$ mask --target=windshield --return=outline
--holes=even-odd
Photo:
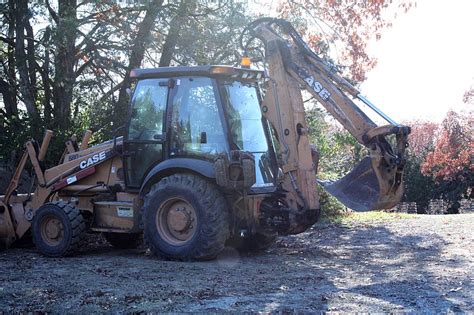
[[[251,152],[255,156],[257,181],[255,186],[265,186],[272,185],[274,176],[272,170],[268,144],[264,128],[256,86],[237,81],[225,82],[223,85],[224,97],[224,107],[227,113],[229,127],[232,137],[236,149]]]

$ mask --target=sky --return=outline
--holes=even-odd
[[[474,83],[474,0],[416,0],[418,6],[405,14],[399,15],[394,21],[393,27],[384,31],[381,40],[373,42],[369,45],[369,53],[378,59],[378,65],[367,74],[367,79],[361,86],[362,93],[370,99],[373,103],[397,122],[418,119],[441,121],[447,111],[451,109],[458,110],[472,109],[472,105],[467,105],[462,102],[463,95]]]
[[[458,111],[474,108],[462,102],[463,94],[474,85],[474,0],[414,0],[417,5],[406,13],[399,13],[391,28],[382,31],[382,40],[369,42],[368,53],[377,59],[377,66],[367,73],[367,79],[360,87],[361,93],[386,114],[397,122],[405,122],[416,119],[428,120],[441,122],[447,112],[452,109]],[[276,15],[277,0],[254,0],[267,8],[269,15]],[[370,109],[362,105],[363,109],[379,124],[384,121],[369,113]]]

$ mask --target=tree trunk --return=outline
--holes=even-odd
[[[12,109],[16,109],[16,107],[15,100],[11,91],[13,91],[12,90],[8,82],[0,78],[0,93],[2,94],[3,98],[3,102],[5,106],[5,114],[7,118],[12,118],[10,117],[15,116],[18,114]]]
[[[5,104],[6,110],[7,115],[18,116],[17,100],[16,89],[15,60],[15,47],[12,45],[8,45],[7,50],[7,71],[8,79],[9,93],[11,97],[11,101],[9,105]],[[15,13],[16,9],[15,4],[15,0],[9,0],[8,5],[8,37],[13,43],[15,34]]]
[[[159,66],[162,67],[170,66],[171,61],[174,55],[176,45],[180,35],[180,30],[182,29],[182,25],[183,21],[186,16],[187,9],[187,5],[195,7],[195,3],[182,0],[179,5],[176,15],[171,19],[169,30],[164,43],[163,46],[159,63]],[[190,8],[189,12],[193,12],[193,8]]]
[[[35,119],[39,118],[38,112],[35,103],[34,95],[30,80],[29,71],[27,63],[27,56],[25,52],[25,34],[24,36],[25,27],[28,22],[29,17],[28,2],[27,0],[17,0],[16,17],[16,32],[15,51],[16,63],[20,79],[20,91],[23,98],[23,103],[24,103],[28,113],[31,118]]]
[[[68,127],[70,123],[70,110],[73,97],[73,90],[75,81],[74,66],[76,61],[75,56],[75,47],[77,19],[76,12],[77,0],[61,0],[58,7],[56,36],[55,40],[56,44],[55,74],[53,91],[54,97],[54,117],[57,125],[63,128]]]
[[[25,22],[26,37],[27,47],[27,57],[29,77],[33,98],[35,101],[37,98],[37,90],[36,69],[36,65],[34,41],[34,36],[33,29],[28,19]]]
[[[128,66],[126,72],[126,74],[119,91],[119,98],[115,108],[114,121],[117,127],[125,123],[128,104],[128,97],[127,90],[130,86],[130,72],[131,70],[140,66],[145,54],[147,39],[149,37],[154,26],[154,23],[163,4],[163,0],[152,0],[149,4],[144,18],[139,26],[138,32],[133,42]]]
[[[46,28],[43,40],[45,48],[44,61],[40,71],[41,77],[43,83],[44,95],[43,101],[44,111],[44,119],[47,125],[51,122],[52,114],[53,110],[51,104],[52,95],[49,75],[50,67],[50,50],[49,45],[51,33],[50,27]]]

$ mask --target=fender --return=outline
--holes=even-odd
[[[214,163],[209,161],[195,159],[189,158],[172,158],[159,163],[152,168],[148,173],[144,180],[140,189],[139,195],[143,196],[147,191],[149,187],[160,179],[171,174],[175,173],[179,170],[186,171],[192,173],[197,173],[207,178],[211,179],[215,179]]]

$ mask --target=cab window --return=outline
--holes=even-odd
[[[166,86],[160,86],[159,82],[164,80],[152,79],[146,79],[138,82],[132,102],[132,112],[129,130],[129,140],[152,140],[158,135],[162,135],[163,125],[163,119],[166,108],[166,104],[168,89]]]
[[[227,146],[224,132],[216,99],[217,95],[210,78],[202,77],[193,77],[189,78],[177,78],[176,93],[173,99],[170,154],[172,156],[194,155],[207,156],[212,156],[226,151]]]
[[[131,118],[128,133],[128,138],[124,145],[129,155],[125,157],[125,161],[127,172],[127,187],[138,188],[146,175],[151,168],[162,160],[163,156],[163,146],[162,142],[163,130],[163,124],[166,108],[168,92],[168,87],[164,84],[160,85],[160,82],[166,82],[162,79],[147,79],[138,81],[132,101]]]

